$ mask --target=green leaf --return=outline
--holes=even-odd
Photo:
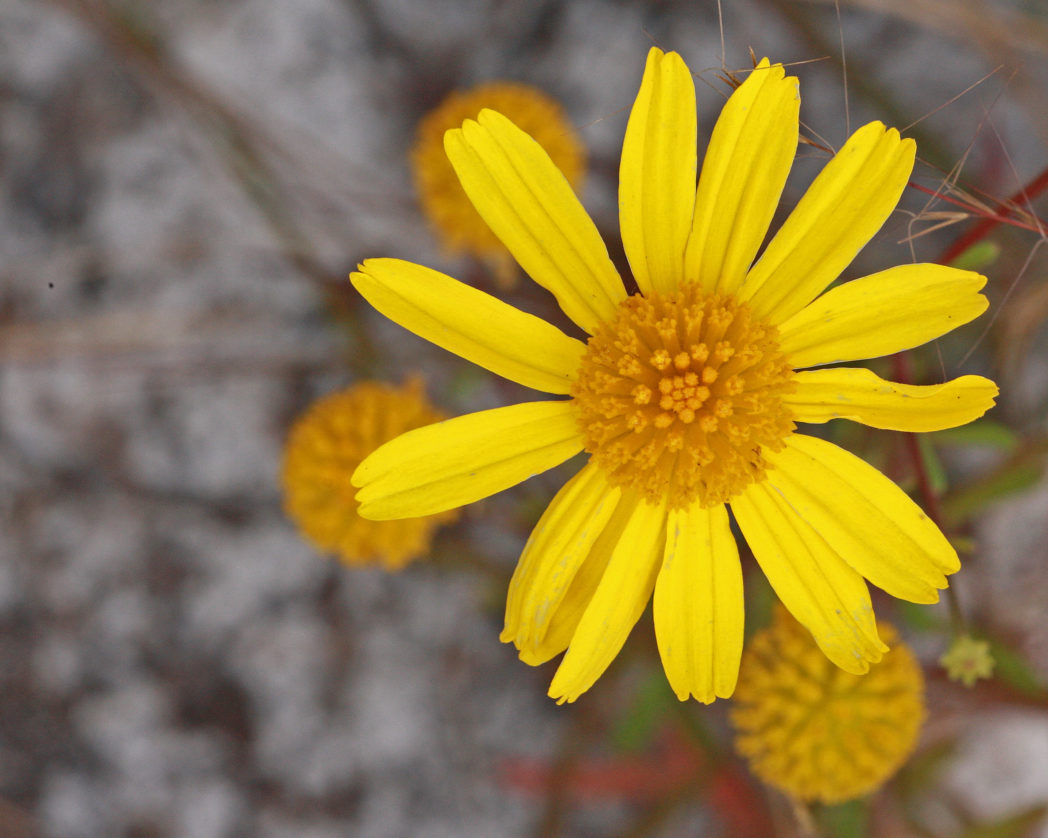
[[[1023,461],[1015,464],[971,485],[947,495],[943,500],[943,510],[946,518],[953,522],[963,521],[976,511],[991,503],[1025,491],[1039,482],[1044,470],[1040,463]]]
[[[868,834],[869,809],[865,799],[858,799],[839,804],[823,807],[819,813],[818,819],[823,828],[823,834],[831,835],[835,838],[865,838]]]
[[[899,620],[905,624],[908,629],[919,633],[936,632],[940,631],[945,625],[944,621],[936,610],[926,605],[912,603],[901,600],[894,602],[896,614]]]
[[[937,444],[960,446],[986,447],[1011,453],[1020,446],[1021,441],[1018,435],[1004,424],[991,419],[982,418],[963,426],[923,435],[922,439],[929,437]]]
[[[611,731],[611,740],[614,748],[623,752],[637,752],[643,750],[650,742],[653,736],[657,732],[669,709],[676,698],[671,691],[662,669],[654,670],[640,686],[629,709]]]
[[[934,493],[938,495],[946,491],[948,487],[948,480],[945,469],[941,460],[938,456],[931,441],[926,434],[918,434],[916,437],[920,453]]]
[[[950,267],[966,270],[972,270],[977,271],[987,267],[997,260],[1002,248],[994,241],[984,240],[972,245],[950,263]]]
[[[747,643],[753,635],[771,624],[773,612],[778,599],[763,573],[757,572],[746,573],[744,589],[746,593],[746,603],[745,610],[746,616],[744,630]],[[748,566],[756,569],[755,563]]]
[[[1024,694],[1032,696],[1043,696],[1048,688],[1040,677],[1030,666],[1023,656],[1017,651],[1008,645],[997,640],[990,640],[990,646],[995,662],[994,676]]]

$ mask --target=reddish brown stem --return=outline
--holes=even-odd
[[[929,516],[937,523],[941,522],[943,518],[939,499],[933,488],[930,477],[925,466],[925,462],[915,433],[908,432],[904,434],[909,454],[913,462],[919,489],[925,508]],[[892,356],[895,378],[901,383],[910,384],[913,379],[909,358],[903,351]]]
[[[931,520],[942,530],[943,515],[939,498],[933,487],[924,456],[917,435],[912,432],[905,432],[903,436],[909,457],[911,461],[917,481],[923,508]],[[961,634],[965,629],[965,620],[955,588],[951,586],[946,589],[947,601],[954,633]],[[901,383],[911,383],[913,378],[909,357],[904,351],[892,356],[895,377]]]

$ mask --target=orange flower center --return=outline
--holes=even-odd
[[[633,295],[622,302],[615,317],[602,325],[589,341],[573,391],[588,451],[616,485],[641,491],[651,502],[667,501],[671,509],[697,503],[706,508],[724,502],[764,476],[763,449],[779,450],[795,426],[781,396],[792,388],[792,368],[779,348],[775,326],[752,318],[747,306],[730,296],[705,294],[697,284],[687,284],[673,295]]]

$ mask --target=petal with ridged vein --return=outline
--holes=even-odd
[[[854,570],[892,596],[917,603],[937,602],[938,590],[948,586],[946,576],[960,569],[957,553],[936,525],[898,486],[866,462],[832,443],[802,434],[792,434],[781,452],[764,452],[770,466],[766,476],[767,485],[779,493],[797,516],[810,525]]]
[[[577,425],[575,408],[570,400],[524,403],[460,416],[406,432],[378,448],[360,464],[352,476],[352,484],[358,488],[359,515],[376,520],[424,516],[460,506],[492,495],[562,463],[583,449],[583,440]]]
[[[878,357],[922,345],[976,318],[986,310],[989,301],[979,292],[987,280],[977,273],[931,264],[916,264],[900,266],[847,282],[829,290],[779,326],[781,348],[796,368]]]
[[[878,661],[887,648],[879,639],[869,591],[861,576],[833,551],[814,529],[801,519],[771,485],[755,484],[731,501],[732,510],[747,542],[777,596],[798,621],[808,629],[826,656],[841,668],[854,674],[864,674],[872,663]]]
[[[654,586],[665,537],[666,509],[663,505],[655,506],[641,501],[634,508],[613,549],[600,581],[581,618],[549,689],[549,695],[560,703],[574,701],[596,681],[616,656],[646,606]]]
[[[718,697],[729,698],[736,684],[743,644],[744,613],[743,580],[737,545],[731,531],[727,511],[723,504],[706,510],[697,506],[671,511],[668,517],[665,551],[654,591],[653,614],[657,643],[669,683],[680,700],[686,700],[691,694],[704,703],[710,703]]]
[[[868,369],[842,367],[797,372],[792,379],[795,389],[783,397],[783,404],[789,408],[798,422],[821,423],[837,418],[844,418],[878,428],[900,431],[919,432],[937,431],[966,424],[980,417],[994,405],[998,390],[995,383],[981,376],[968,375],[937,385],[906,385],[884,380]]]
[[[685,256],[685,275],[711,292],[735,293],[747,273],[770,225],[797,150],[800,100],[796,77],[786,77],[781,65],[770,66],[764,58],[726,103],[716,123],[705,156],[695,196],[693,221]]]
[[[553,615],[559,607],[572,581],[614,513],[621,494],[620,489],[609,486],[601,470],[590,462],[557,493],[531,532],[511,580],[507,597],[505,627],[500,637],[505,642],[514,642],[519,648],[544,637]]]
[[[621,239],[634,276],[641,291],[646,294],[656,291],[665,294],[674,291],[683,278],[684,252],[692,219],[697,169],[697,122],[694,84],[690,72],[679,55],[652,47],[649,51],[641,85],[628,121],[620,163],[619,208]]]
[[[368,259],[350,277],[355,288],[382,314],[417,335],[507,379],[544,392],[567,395],[586,347],[583,343],[566,335],[551,324],[437,271],[398,259]]]
[[[476,121],[467,119],[462,128],[446,132],[444,147],[466,193],[483,219],[532,279],[551,292],[567,315],[582,328],[591,334],[601,322],[612,319],[619,303],[627,294],[596,227],[565,178],[539,144],[500,113],[484,109]]]
[[[777,324],[786,320],[806,305],[834,281],[879,230],[897,205],[913,167],[916,146],[912,139],[901,139],[897,130],[887,129],[878,121],[859,128],[821,171],[748,274],[739,291],[739,298],[748,301],[755,315]]]

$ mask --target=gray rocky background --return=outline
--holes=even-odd
[[[394,254],[465,275],[476,269],[441,254],[416,211],[405,160],[415,121],[449,89],[497,77],[538,84],[563,101],[592,153],[585,201],[609,235],[614,233],[616,154],[649,44],[680,51],[698,73],[701,123],[707,132],[720,99],[721,39],[715,2],[420,0],[175,0],[104,4],[96,0],[0,0],[0,838],[281,838],[626,835],[644,802],[596,797],[560,801],[506,780],[506,765],[524,759],[556,762],[577,733],[617,700],[596,690],[572,708],[558,708],[544,696],[551,670],[527,668],[497,639],[505,584],[528,528],[562,477],[554,473],[477,507],[438,542],[434,560],[396,576],[346,569],[312,552],[283,517],[277,479],[282,438],[292,418],[317,396],[371,374],[394,380],[422,368],[430,395],[451,413],[505,403],[520,394],[406,336],[359,307],[343,277],[362,257]],[[994,75],[917,126],[922,154],[945,169],[965,157],[965,176],[1003,198],[1048,160],[1048,14],[1039,2],[842,2],[840,29],[831,3],[723,0],[727,66],[747,67],[748,48],[786,62],[838,56],[841,31],[848,59],[851,124],[874,117],[899,125],[923,118],[999,67]],[[963,600],[1048,674],[1048,483],[986,508],[977,521],[980,558],[958,581]],[[1043,707],[997,703],[972,727],[948,704],[932,711],[931,731],[959,737],[941,785],[974,813],[993,818],[1048,802],[1048,720]],[[1035,321],[1017,355],[994,332],[977,348],[974,365],[1007,367],[1001,419],[1028,434],[1045,434],[1048,335]],[[846,136],[840,66],[834,57],[799,67],[806,122],[835,145]],[[1046,280],[1042,253],[1019,273],[1038,238],[1018,234],[990,292],[998,315]],[[635,834],[719,834],[701,798]],[[881,267],[906,260],[903,216],[870,259]],[[917,241],[917,258],[931,259],[952,233]],[[933,808],[931,820],[951,835],[957,821]],[[982,465],[974,453],[951,465],[962,472]],[[922,181],[934,187],[939,177],[929,164]]]

